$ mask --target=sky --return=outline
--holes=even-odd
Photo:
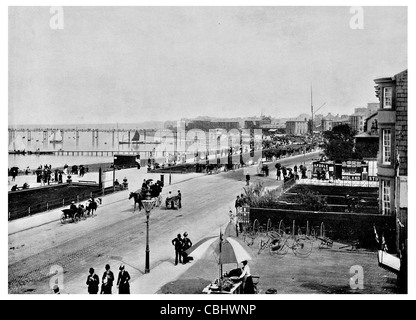
[[[245,117],[263,114],[278,118],[296,117],[302,113],[310,113],[311,85],[315,110],[325,103],[319,113],[352,114],[355,108],[364,107],[370,102],[377,102],[374,92],[374,79],[381,76],[392,76],[407,69],[407,7],[363,7],[363,29],[352,29],[350,23],[355,14],[350,12],[350,7],[253,7],[163,7],[63,7],[63,29],[51,29],[50,22],[56,15],[47,7],[9,7],[8,125],[112,123],[137,123],[147,121],[162,121],[201,116],[222,117]]]

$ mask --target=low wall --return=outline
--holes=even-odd
[[[69,184],[65,183],[64,184],[60,184],[11,192],[8,193],[8,206],[9,220],[13,220],[60,207],[68,207],[72,201],[83,201],[92,196],[97,197],[103,195],[103,191],[99,189],[98,184],[76,183]]]
[[[348,243],[358,240],[362,247],[370,249],[378,249],[378,245],[375,240],[374,225],[379,235],[379,239],[382,239],[383,232],[389,251],[395,252],[395,240],[396,228],[395,217],[372,214],[337,213],[329,212],[318,212],[294,210],[266,209],[256,208],[250,208],[250,221],[259,220],[260,224],[266,225],[269,218],[273,227],[277,227],[282,219],[286,227],[292,227],[293,221],[295,221],[296,227],[299,226],[306,232],[307,221],[309,225],[318,229],[323,221],[327,232],[326,236],[330,237],[333,240]]]

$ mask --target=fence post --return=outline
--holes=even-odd
[[[310,235],[309,228],[309,222],[307,219],[307,224],[306,235],[309,236]]]
[[[46,204],[46,210],[48,211],[49,210],[48,205],[48,201]]]
[[[293,220],[293,227],[292,225],[293,229],[292,230],[292,235],[294,239],[295,235],[295,220]]]
[[[63,203],[65,203],[63,198],[62,203],[62,205],[65,206],[65,204]]]
[[[77,203],[79,203],[79,195],[77,195]]]
[[[90,198],[94,197],[92,195],[92,190],[90,193]]]
[[[8,216],[8,220],[10,220],[11,216],[11,214],[9,210]]]
[[[28,208],[28,214],[30,217],[30,205]]]

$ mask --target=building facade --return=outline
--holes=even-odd
[[[357,133],[361,133],[364,132],[364,125],[365,115],[363,114],[354,114],[350,116],[350,125],[353,130]]]
[[[287,121],[286,124],[286,134],[293,135],[303,135],[308,133],[308,121],[299,121],[295,120],[297,121]]]
[[[322,131],[331,131],[333,127],[333,122],[332,120],[323,118],[321,121],[321,127]]]
[[[407,69],[397,75],[390,77],[375,79],[376,87],[376,95],[380,101],[378,113],[378,126],[380,135],[379,144],[378,166],[380,210],[383,215],[395,215],[397,219],[397,246],[400,251],[407,246],[407,230],[408,200],[407,195],[408,187],[407,178],[408,163],[407,159],[408,139],[407,92]]]

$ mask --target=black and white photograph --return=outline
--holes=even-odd
[[[85,299],[101,299],[90,295],[132,295],[157,299],[162,296],[183,299],[277,299],[299,295],[312,298],[333,295],[406,296],[410,293],[408,225],[408,111],[409,7],[400,3],[380,6],[318,5],[280,5],[276,2],[221,5],[199,4],[127,5],[123,4],[73,6],[13,5],[4,8],[7,15],[7,35],[3,42],[8,70],[4,87],[7,99],[8,157],[7,223],[7,253],[3,251],[8,299],[32,296],[52,300],[54,295],[88,295]],[[160,310],[161,315],[204,313],[210,316],[223,312],[213,306],[200,310],[176,309],[168,305]],[[242,313],[254,312],[255,306],[240,305]]]

